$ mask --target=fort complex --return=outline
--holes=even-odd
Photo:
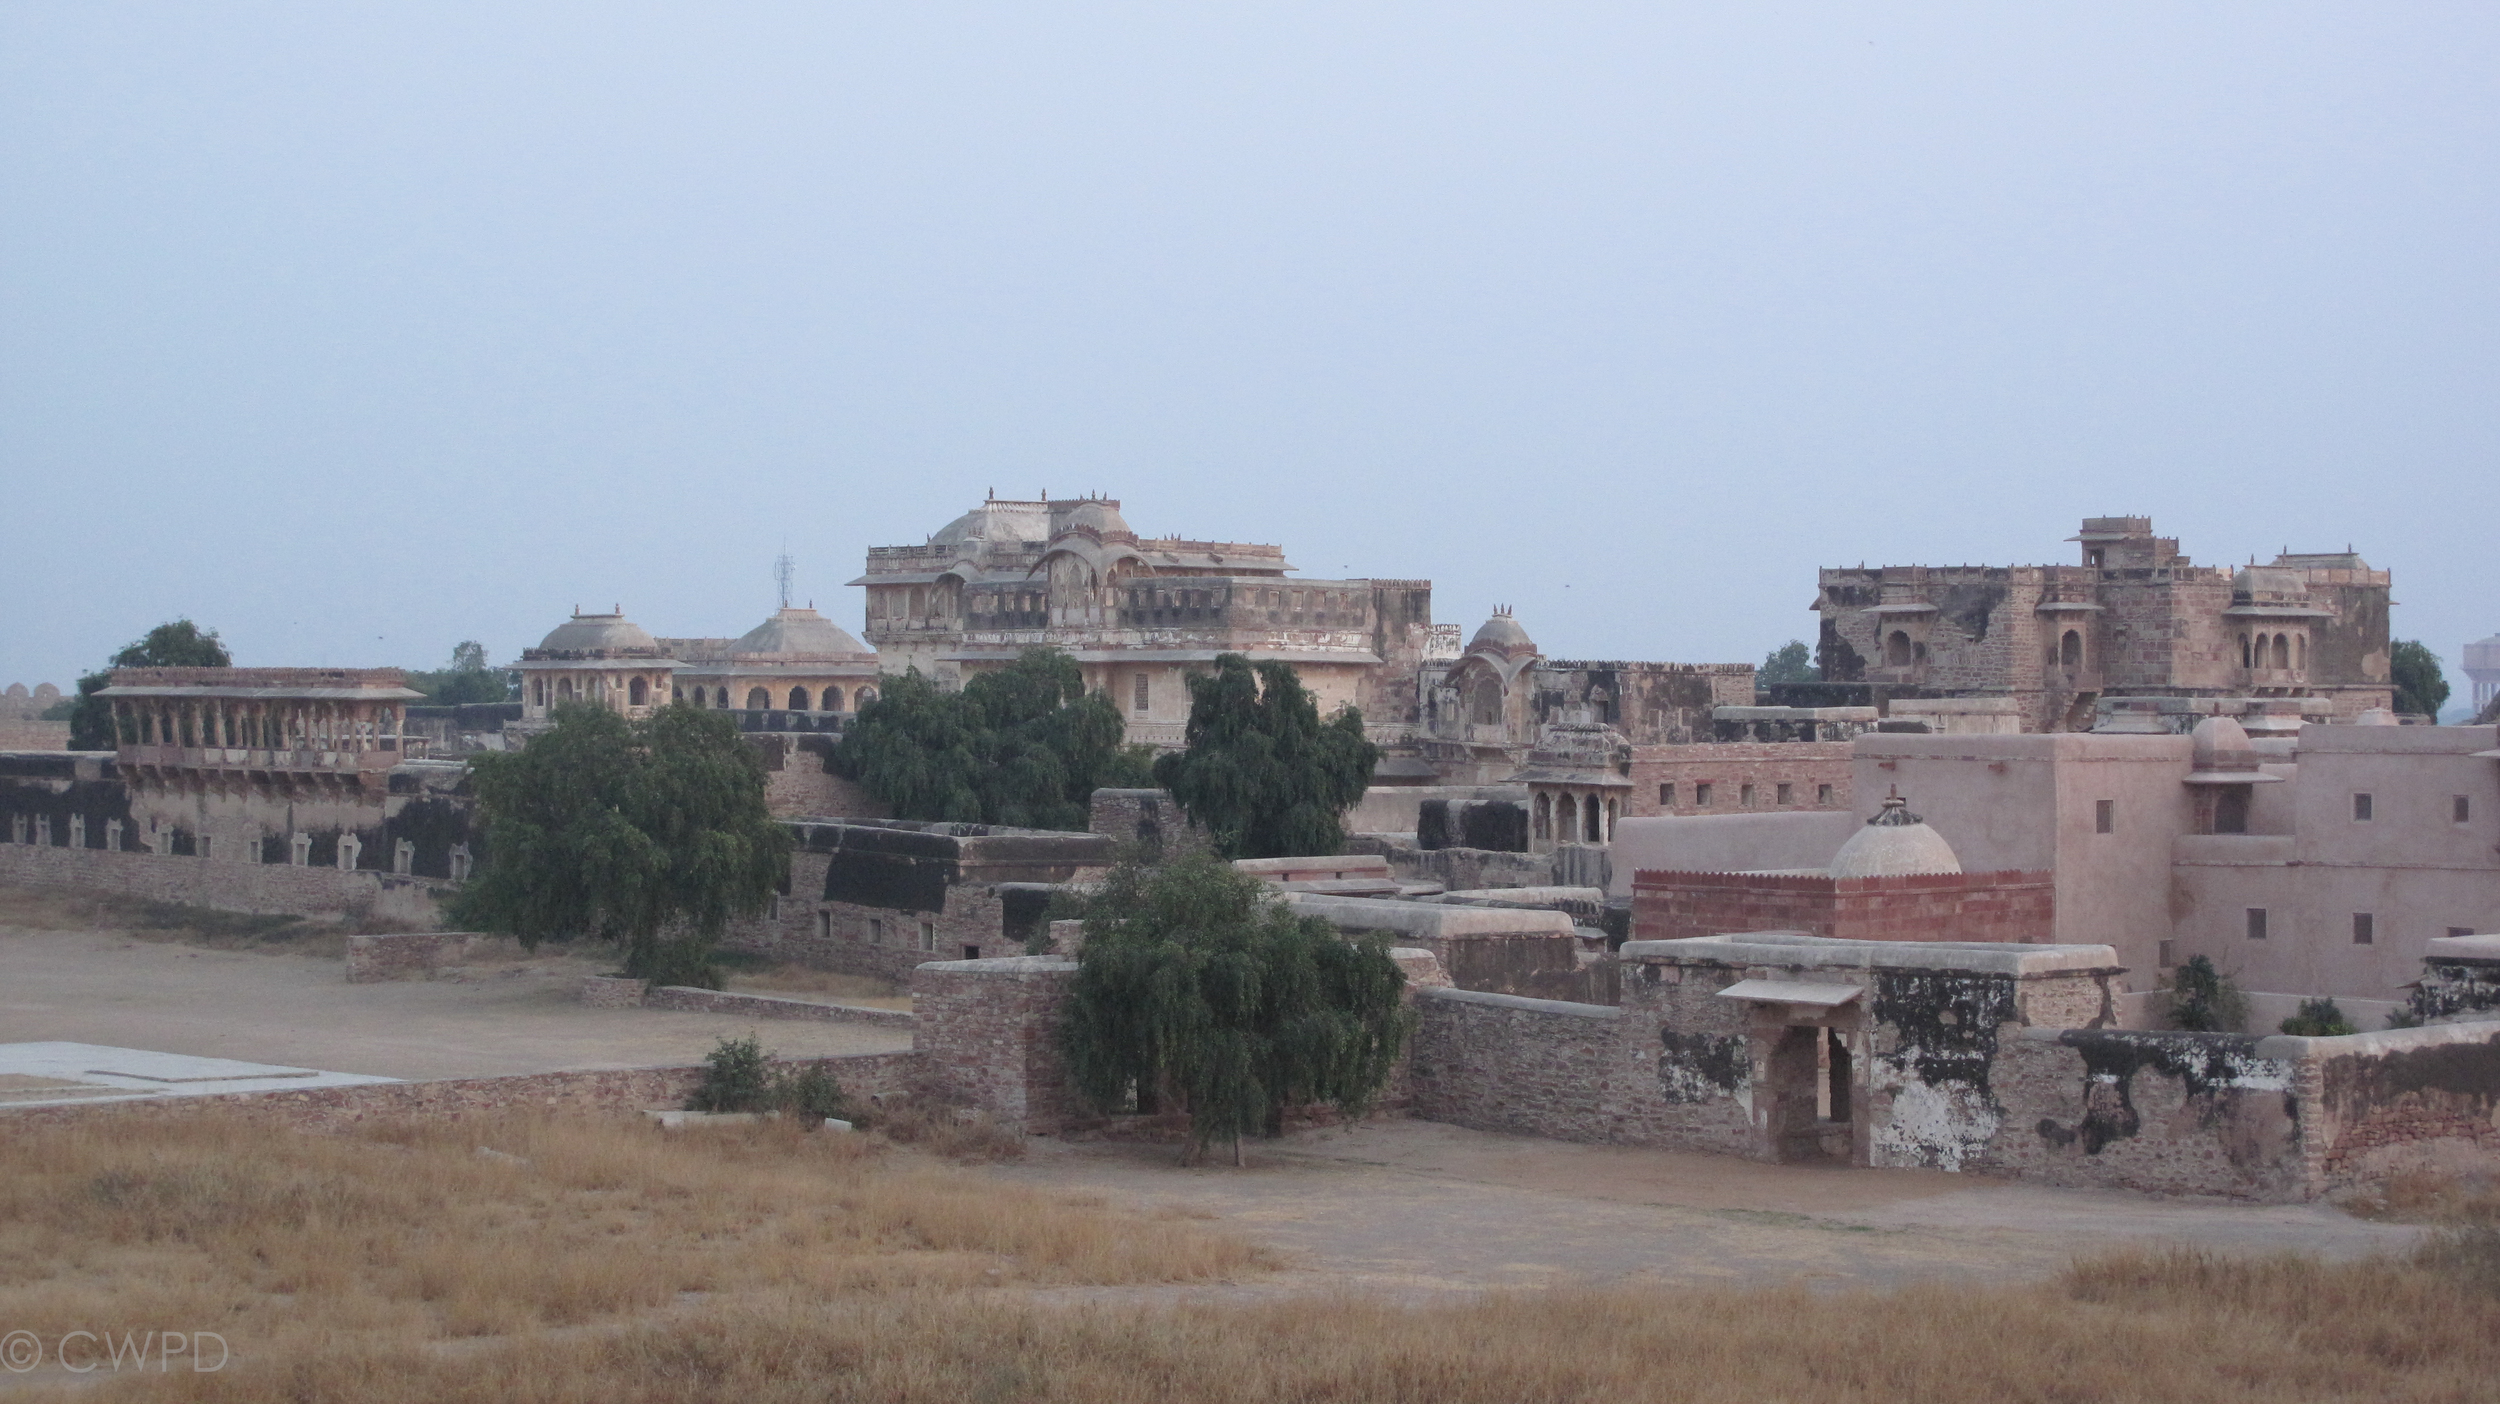
[[[922,544],[870,552],[864,642],[809,608],[784,607],[740,638],[657,638],[615,610],[570,617],[517,659],[518,704],[426,709],[394,670],[123,669],[111,679],[114,751],[0,753],[0,880],[115,891],[246,911],[385,913],[424,923],[475,861],[463,751],[523,744],[569,702],[643,715],[674,700],[732,714],[758,756],[796,852],[787,890],[729,937],[740,949],[920,990],[918,1073],[1037,1131],[1078,1119],[1048,1037],[1077,937],[1046,919],[1054,896],[1097,880],[1124,848],[1202,842],[1167,795],[1098,790],[1088,833],[901,821],[828,772],[830,748],[887,675],[912,667],[948,687],[1039,646],[1062,649],[1124,712],[1132,741],[1180,745],[1190,676],[1227,651],[1290,664],[1326,705],[1357,705],[1386,758],[1346,822],[1349,851],[1243,864],[1344,932],[1388,932],[1414,982],[1418,1037],[1395,1096],[1417,1114],[1484,1128],[1794,1160],[1991,1170],[2058,1181],[2298,1199],[2447,1154],[2499,1158],[2500,727],[2402,725],[2390,710],[2389,577],[2347,551],[2227,569],[2193,566],[2143,518],[2087,519],[2078,566],[1832,569],[1819,575],[1822,682],[1760,688],[1751,665],[1548,659],[1506,609],[1465,640],[1432,619],[1429,581],[1297,579],[1277,546],[1137,536],[1110,499],[983,503]],[[2245,1030],[2194,1034],[2169,1029],[2168,976],[2201,955],[2250,993]],[[2334,997],[2364,1034],[2316,1040],[2268,1035],[2276,1022],[2316,997]],[[731,996],[634,990],[676,1009]]]

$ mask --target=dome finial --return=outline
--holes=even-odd
[[[1868,820],[1869,826],[1900,827],[1923,824],[1922,816],[1908,812],[1906,799],[1898,794],[1897,784],[1891,787],[1877,814]]]

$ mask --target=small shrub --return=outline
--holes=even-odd
[[[820,1062],[797,1066],[775,1063],[752,1034],[744,1039],[723,1039],[707,1057],[705,1074],[687,1100],[686,1109],[704,1112],[778,1112],[802,1119],[813,1128],[827,1118],[849,1119],[848,1101],[832,1071]]]
[[[2247,1011],[2245,996],[2228,977],[2217,970],[2210,958],[2199,954],[2180,965],[2169,983],[2172,1021],[2182,1030],[2236,1032],[2245,1026]]]
[[[2295,1014],[2281,1021],[2279,1027],[2280,1033],[2310,1037],[2327,1037],[2347,1035],[2358,1032],[2331,998],[2304,1000]]]
[[[832,1072],[820,1062],[796,1068],[777,1067],[770,1095],[775,1108],[812,1126],[819,1126],[827,1118],[852,1119],[847,1100]]]
[[[687,1100],[687,1109],[702,1112],[758,1112],[768,1110],[773,1086],[769,1057],[752,1034],[744,1039],[721,1039],[715,1049],[705,1056],[706,1072]]]

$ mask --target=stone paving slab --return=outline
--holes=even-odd
[[[0,1043],[0,1106],[18,1107],[155,1097],[192,1096],[343,1086],[395,1081],[389,1078],[67,1041]]]

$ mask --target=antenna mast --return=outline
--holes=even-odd
[[[793,558],[785,551],[776,558],[773,574],[778,588],[779,607],[785,610],[791,607],[794,566]]]

